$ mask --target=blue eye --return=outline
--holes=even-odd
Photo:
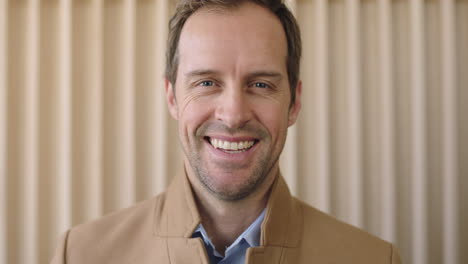
[[[214,84],[214,82],[212,81],[203,81],[199,84],[202,86],[213,86]]]
[[[266,84],[261,82],[256,82],[258,83],[254,83],[254,87],[259,88],[266,88],[270,87]]]

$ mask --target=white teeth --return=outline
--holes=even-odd
[[[238,149],[243,149],[244,147],[244,143],[243,142],[239,142],[238,145]]]
[[[213,146],[213,147],[226,150],[235,151],[240,151],[245,150],[253,146],[254,145],[254,141],[231,142],[215,139],[211,139],[210,137],[210,142]]]
[[[238,150],[238,145],[235,141],[234,143],[231,143],[230,149],[234,150]]]

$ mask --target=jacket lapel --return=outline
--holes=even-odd
[[[202,240],[199,238],[194,238],[190,239],[184,238],[168,238],[168,251],[169,255],[170,263],[185,264],[209,264],[208,258]]]
[[[280,247],[257,247],[253,248],[249,248],[247,251],[246,256],[246,263],[256,263],[256,264],[260,263],[277,264],[281,262],[282,248]]]
[[[281,175],[276,180],[274,184],[268,201],[265,219],[262,225],[261,238],[261,247],[249,248],[246,254],[246,263],[295,263],[298,255],[297,253],[300,242],[302,229],[302,214],[300,205],[291,195],[286,183]]]
[[[160,204],[156,205],[157,212],[154,214],[157,216],[154,221],[154,235],[162,237],[167,237],[190,238],[193,232],[199,224],[201,220],[193,196],[190,184],[183,169],[174,179],[168,188],[165,199],[160,199]]]
[[[205,248],[201,239],[197,238],[191,238],[193,232],[200,223],[200,217],[193,196],[192,191],[184,170],[182,170],[174,179],[168,188],[165,199],[160,199],[160,203],[156,205],[155,209],[154,230],[154,235],[163,238],[167,241],[167,250],[170,263],[185,264],[208,264]]]
[[[290,248],[299,247],[302,229],[302,212],[299,204],[291,195],[286,183],[281,175],[280,175],[275,182],[272,189],[267,206],[267,212],[262,226],[261,239],[261,245],[265,247],[286,247]]]

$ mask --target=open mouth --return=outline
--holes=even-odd
[[[247,151],[250,149],[260,141],[258,140],[236,141],[227,141],[206,136],[204,138],[210,145],[216,149],[220,150],[227,153],[239,153]]]

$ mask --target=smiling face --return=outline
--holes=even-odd
[[[278,172],[278,159],[284,145],[288,127],[295,123],[300,107],[300,84],[298,85],[296,101],[290,108],[290,92],[286,64],[287,48],[286,37],[280,21],[268,10],[252,3],[245,3],[235,9],[222,11],[202,9],[190,16],[183,28],[179,43],[179,63],[175,88],[166,80],[167,101],[171,115],[178,121],[179,136],[185,155],[185,166],[191,182],[197,181],[209,192],[222,200],[238,200],[246,197],[264,184],[271,183]]]

